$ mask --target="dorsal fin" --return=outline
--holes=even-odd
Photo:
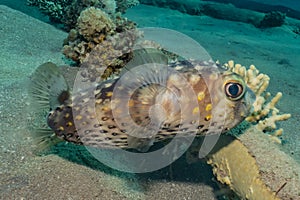
[[[129,61],[122,70],[121,75],[131,70],[132,68],[140,66],[146,64],[154,63],[166,65],[168,64],[168,57],[159,50],[154,48],[141,48],[133,51],[133,56],[132,60]]]

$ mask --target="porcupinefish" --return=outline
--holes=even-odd
[[[138,68],[130,68],[119,76],[103,81],[95,86],[72,94],[71,93],[65,79],[55,64],[51,63],[46,63],[39,66],[32,76],[32,83],[30,89],[33,100],[32,105],[50,105],[50,111],[47,117],[47,123],[55,137],[70,142],[100,148],[114,148],[135,149],[143,151],[147,151],[154,142],[172,138],[176,135],[184,136],[190,133],[197,135],[203,135],[226,132],[240,123],[247,117],[254,99],[254,95],[246,85],[242,77],[221,67],[213,61],[197,61],[187,60],[168,63],[160,58],[159,64],[148,66],[149,61],[133,61],[134,65],[147,64]],[[146,55],[154,58],[158,55]],[[166,63],[166,67],[160,63]]]

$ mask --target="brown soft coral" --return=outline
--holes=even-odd
[[[79,17],[77,21],[77,28],[80,35],[84,37],[87,41],[92,41],[100,37],[101,39],[101,35],[107,35],[112,33],[116,27],[115,25],[108,15],[101,10],[94,7],[90,7],[82,12]]]
[[[141,33],[137,30],[135,29],[121,33],[118,33],[114,35],[109,37],[104,41],[100,44],[96,45],[91,52],[87,54],[84,60],[81,65],[81,74],[83,77],[85,79],[92,82],[96,81],[97,82],[101,81],[102,79],[106,79],[113,74],[118,74],[119,70],[124,67],[127,62],[132,58],[132,52],[135,44]]]
[[[89,53],[99,44],[106,40],[108,37],[113,36],[118,33],[129,31],[135,29],[135,24],[127,19],[123,18],[119,15],[116,15],[114,19],[100,9],[94,7],[90,7],[82,12],[79,17],[77,21],[77,25],[75,29],[70,30],[68,38],[65,40],[64,45],[63,52],[67,58],[69,58],[78,63],[78,64],[83,62],[87,55]]]

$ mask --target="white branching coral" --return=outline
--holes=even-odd
[[[269,85],[270,78],[265,74],[259,72],[254,65],[251,65],[249,69],[239,64],[236,64],[232,61],[228,61],[230,62],[224,64],[224,67],[231,71],[241,75],[244,79],[247,85],[256,95],[256,99],[253,105],[253,112],[245,120],[249,122],[255,123],[256,128],[264,132],[272,132],[272,135],[277,136],[281,135],[283,131],[282,129],[277,129],[276,122],[283,121],[288,119],[292,116],[289,114],[279,114],[279,109],[275,107],[282,96],[282,92],[278,92],[270,101],[268,101],[271,95],[268,91],[267,93],[266,90]]]
[[[270,78],[267,75],[260,73],[259,72],[254,65],[251,65],[248,69],[240,64],[235,64],[234,61],[231,60],[224,64],[224,65],[228,70],[238,74],[242,76],[244,79],[248,87],[254,92],[256,96],[260,96],[267,88],[268,87]]]

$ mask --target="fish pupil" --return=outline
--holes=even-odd
[[[232,96],[236,96],[239,92],[239,87],[235,84],[233,84],[229,86],[229,91]]]
[[[227,96],[228,97],[233,100],[237,100],[241,98],[243,96],[244,90],[243,85],[242,85],[239,83],[234,82],[230,82],[225,85],[225,92]]]

